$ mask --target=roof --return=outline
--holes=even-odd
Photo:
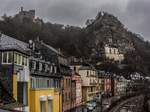
[[[41,44],[50,49],[57,54],[59,54],[61,53],[54,48],[49,45],[48,45],[43,42],[41,42]]]
[[[3,34],[0,36],[0,50],[15,50],[13,49],[18,50],[22,52],[31,50],[28,48],[28,44],[26,43],[11,37]]]
[[[78,69],[81,70],[96,70],[94,66],[90,64],[84,64]]]

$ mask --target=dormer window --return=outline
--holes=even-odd
[[[53,71],[53,66],[51,64],[50,69],[50,73],[54,72]]]
[[[39,63],[39,71],[42,71],[42,63]]]
[[[45,64],[45,72],[49,71],[48,70],[48,66],[49,65]]]
[[[58,67],[54,66],[54,73],[57,73],[57,68]]]
[[[36,68],[36,61],[32,61],[32,69],[35,70]]]
[[[42,71],[44,71],[45,73],[46,69],[45,71],[46,64],[43,63],[42,66]]]

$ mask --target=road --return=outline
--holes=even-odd
[[[144,97],[142,95],[138,96],[132,97],[123,101],[118,103],[119,104],[115,106],[111,109],[110,110],[109,112],[141,112],[141,110],[143,106],[143,101]]]
[[[115,97],[103,98],[102,103],[102,110],[104,111],[108,108],[109,108],[110,105],[114,102],[120,98],[120,96],[113,96]],[[93,112],[101,112],[101,104],[98,104],[96,108]]]
[[[141,110],[143,106],[143,97],[141,94],[140,96],[132,97],[120,102],[118,102],[118,104],[110,109],[108,112],[141,112]],[[104,99],[103,102],[103,112],[107,110],[112,103],[116,101],[119,97],[110,97],[112,98]],[[92,112],[101,112],[101,105],[97,105],[99,106]]]

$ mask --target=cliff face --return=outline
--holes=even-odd
[[[101,44],[112,44],[118,47],[122,52],[126,53],[128,51],[133,51],[135,50],[134,41],[132,37],[133,36],[131,32],[130,32],[125,29],[123,24],[115,17],[114,16],[107,13],[104,13],[100,12],[97,16],[95,20],[92,23],[87,26],[86,31],[88,33],[92,33],[92,36],[95,41],[95,45],[96,45],[95,47],[97,47],[97,45]]]
[[[22,40],[28,42],[29,39],[35,39],[38,37],[42,40],[48,44],[49,44],[56,48],[60,48],[63,53],[68,56],[74,56],[84,58],[93,58],[97,59],[101,58],[101,53],[102,47],[106,44],[110,44],[115,46],[119,48],[119,51],[125,54],[125,64],[127,64],[131,66],[134,70],[148,74],[150,73],[150,46],[149,42],[145,42],[140,36],[129,31],[124,26],[117,18],[112,15],[105,12],[99,12],[95,19],[86,21],[87,27],[83,28],[72,26],[65,26],[61,24],[44,23],[41,25],[36,24],[29,20],[27,20],[22,23],[15,21],[15,18],[11,17],[5,17],[3,21],[0,21],[0,30],[4,33],[10,36],[16,37],[17,39]]]
[[[104,46],[103,45],[107,44],[115,46],[120,49],[118,50],[121,52],[125,55],[125,59],[124,64],[126,64],[130,66],[130,67],[133,71],[137,71],[144,74],[149,74],[150,70],[150,60],[147,58],[150,57],[150,44],[149,42],[145,42],[143,38],[139,35],[127,30],[124,26],[117,18],[110,14],[102,12],[99,12],[95,19],[93,20],[88,21],[87,28],[86,26],[85,30],[88,40],[92,40],[92,43],[91,41],[90,46],[92,50],[92,55],[90,56],[101,56],[100,54],[102,50],[100,49]]]

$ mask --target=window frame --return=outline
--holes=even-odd
[[[12,64],[13,63],[13,54],[12,53],[14,52],[10,51],[4,51],[6,52],[2,52],[2,57],[1,56],[2,62],[0,63],[5,64]],[[12,62],[8,62],[9,60],[9,53],[11,53],[11,57],[12,55],[11,60]],[[4,62],[4,58],[3,57],[4,57],[4,53],[6,53],[6,62]]]

